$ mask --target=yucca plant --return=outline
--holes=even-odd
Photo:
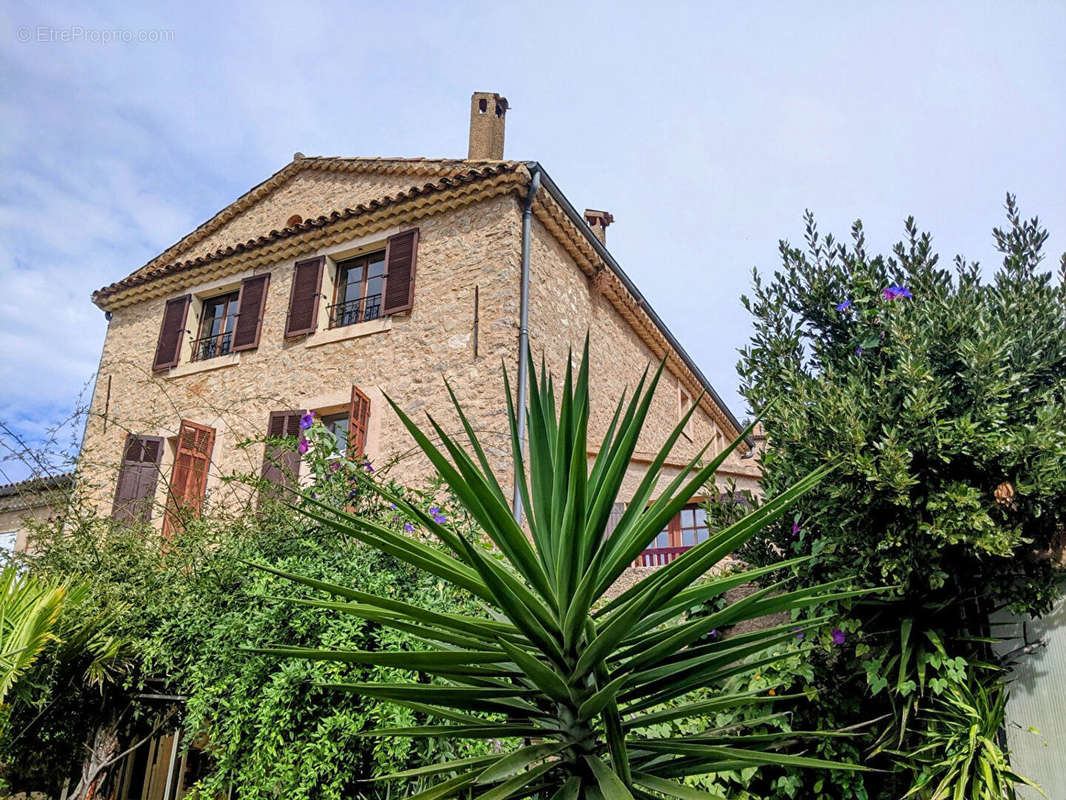
[[[397,652],[344,652],[281,647],[257,648],[256,653],[392,667],[432,676],[433,681],[337,684],[335,689],[391,701],[426,715],[425,725],[373,730],[381,737],[452,737],[497,740],[500,752],[421,767],[373,779],[421,778],[436,781],[418,800],[466,795],[486,800],[538,796],[557,800],[716,796],[685,785],[685,777],[763,765],[835,767],[839,765],[786,752],[800,733],[746,733],[735,728],[705,730],[699,735],[655,738],[648,730],[665,722],[779,700],[766,693],[726,693],[723,682],[784,657],[763,652],[824,621],[823,617],[725,637],[712,634],[737,622],[858,594],[829,585],[791,591],[783,580],[707,616],[687,618],[687,610],[774,569],[787,572],[797,559],[733,576],[707,579],[710,568],[785,512],[791,503],[825,477],[827,469],[816,471],[735,524],[715,534],[608,602],[604,595],[744,437],[704,464],[705,449],[669,481],[662,468],[693,410],[689,410],[662,445],[613,530],[605,532],[664,365],[649,378],[647,369],[630,401],[620,400],[590,469],[588,461],[589,363],[587,342],[577,376],[569,365],[558,398],[554,381],[533,367],[528,410],[528,463],[522,461],[516,413],[506,376],[512,447],[527,527],[518,523],[474,431],[449,385],[449,392],[469,442],[468,452],[432,418],[425,433],[392,401],[393,409],[487,538],[471,542],[431,515],[378,486],[380,493],[439,542],[435,544],[303,497],[301,513],[469,591],[485,604],[486,619],[445,613],[282,572],[276,573],[343,600],[289,600],[353,615],[412,633],[423,649]]]

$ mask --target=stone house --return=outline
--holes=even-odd
[[[739,434],[741,425],[606,248],[607,211],[577,212],[539,163],[502,159],[507,100],[493,93],[475,93],[471,101],[468,159],[294,157],[290,162],[133,273],[93,294],[109,321],[79,465],[79,491],[106,514],[149,521],[167,534],[176,508],[233,507],[256,502],[249,489],[224,477],[241,473],[291,481],[299,462],[278,463],[262,445],[237,446],[250,440],[295,434],[299,413],[313,409],[354,454],[389,468],[402,482],[416,482],[429,476],[429,462],[411,453],[413,443],[383,398],[385,392],[417,419],[425,411],[452,428],[458,428],[442,379],[449,378],[486,447],[502,486],[513,485],[501,364],[515,380],[523,347],[558,373],[591,333],[591,441],[599,441],[621,392],[634,387],[645,367],[666,357],[667,365],[620,501],[634,488],[652,454],[696,397],[700,404],[666,466],[675,471],[708,442],[716,453]],[[698,509],[688,509],[662,534],[648,563],[659,563],[701,536]],[[743,447],[724,464],[719,478],[757,490],[758,468]]]
[[[24,552],[27,548],[29,532],[34,524],[48,524],[62,518],[68,504],[73,474],[65,473],[0,485],[0,553]]]

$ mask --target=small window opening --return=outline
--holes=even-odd
[[[286,223],[286,227],[290,227],[298,225],[303,222],[303,218],[299,215],[293,215],[288,219]]]
[[[487,100],[483,98],[479,100],[479,113],[483,114],[487,112]]]

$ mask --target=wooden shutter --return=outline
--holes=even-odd
[[[199,515],[203,504],[215,433],[213,428],[182,420],[177,439],[176,450],[163,533],[165,537],[170,537],[181,530],[183,518],[187,515]]]
[[[231,352],[255,349],[259,343],[266,297],[269,284],[270,273],[247,278],[242,282],[238,300],[237,318],[232,340]]]
[[[349,412],[349,425],[347,445],[347,455],[351,458],[362,458],[365,454],[370,411],[370,399],[353,384]]]
[[[124,522],[149,522],[151,516],[163,446],[162,437],[146,436],[142,437],[130,434],[126,437],[111,518]]]
[[[292,337],[313,332],[316,328],[325,257],[317,257],[295,263],[290,294],[289,308],[284,337]]]
[[[417,260],[418,228],[392,236],[387,240],[386,255],[386,268],[385,295],[383,303],[382,313],[386,315],[410,310],[413,304],[413,298]]]
[[[264,456],[262,476],[265,480],[279,487],[293,488],[297,485],[301,461],[300,454],[290,447],[268,444]],[[273,438],[297,437],[300,431],[299,425],[302,414],[300,411],[277,411],[270,414],[268,424],[268,437]],[[268,496],[278,496],[284,493],[273,490]]]
[[[191,295],[186,295],[166,301],[165,308],[153,364],[153,370],[161,370],[176,366],[179,362],[183,337],[185,330],[188,311],[191,300]]]

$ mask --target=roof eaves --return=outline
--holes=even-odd
[[[714,401],[738,431],[743,431],[745,426],[740,423],[715,389],[633,282],[588,225],[584,218],[568,200],[540,163],[535,161],[527,161],[526,166],[530,171],[537,170],[541,173],[543,185],[604,262],[609,266],[670,344],[685,364],[693,373]],[[755,446],[754,440],[749,435],[744,441],[751,447]]]

